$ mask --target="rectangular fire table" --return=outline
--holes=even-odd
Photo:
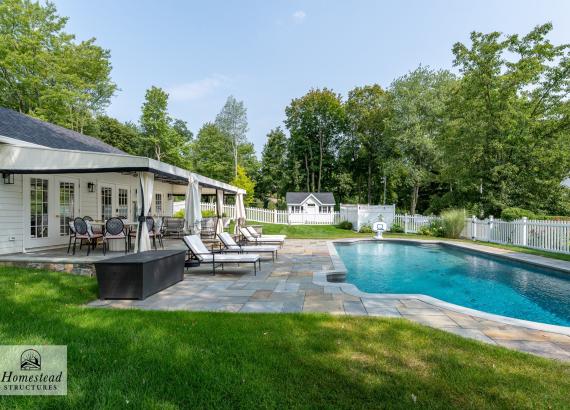
[[[96,262],[95,263],[96,273],[99,289],[99,299],[144,299],[151,295],[171,286],[178,282],[183,280],[184,272],[185,250],[159,250],[130,254]]]

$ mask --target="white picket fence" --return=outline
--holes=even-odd
[[[509,222],[491,217],[483,220],[472,217],[467,219],[461,235],[463,238],[494,243],[518,246],[559,253],[570,254],[570,221],[529,220],[525,218]],[[435,216],[407,215],[396,214],[394,221],[404,228],[405,233],[417,233],[422,226],[426,226],[439,218]]]
[[[434,216],[412,215],[408,215],[396,214],[394,218],[394,222],[400,225],[404,229],[404,233],[417,233],[421,227],[429,225],[432,221],[439,219],[439,217]]]
[[[466,221],[466,226],[462,234],[465,238],[502,244],[508,244],[559,253],[570,253],[570,221],[529,220],[525,218],[509,222],[491,218],[480,220],[475,218],[471,218]]]
[[[285,210],[272,210],[260,208],[246,207],[246,218],[248,221],[265,223],[280,224],[293,224],[316,225],[333,225],[340,223],[340,212],[335,212],[324,214],[290,214]],[[224,212],[228,218],[235,218],[235,205],[224,205]],[[203,203],[201,205],[201,211],[216,211],[216,207],[215,203]]]

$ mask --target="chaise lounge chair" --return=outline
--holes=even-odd
[[[223,270],[223,264],[232,263],[238,264],[243,263],[251,263],[254,267],[254,273],[256,276],[257,270],[257,265],[258,263],[261,270],[261,260],[259,254],[225,254],[215,253],[207,249],[207,248],[203,243],[198,235],[188,235],[183,237],[183,241],[187,246],[192,257],[199,261],[201,263],[208,264],[212,264],[212,272],[215,276],[216,268],[216,264],[220,264]]]
[[[285,240],[287,236],[285,235],[277,235],[279,234],[271,235],[261,234],[256,231],[252,226],[246,226],[245,229],[247,229],[254,238],[263,238],[280,239]]]
[[[248,229],[244,228],[240,228],[240,233],[247,242],[257,245],[277,244],[283,246],[285,239],[278,237],[254,237]]]
[[[242,246],[237,244],[232,237],[228,232],[224,232],[216,234],[225,247],[224,252],[251,253],[272,253],[272,260],[275,261],[279,247],[275,245],[270,245]]]

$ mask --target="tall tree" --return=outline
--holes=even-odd
[[[168,113],[168,94],[160,88],[154,86],[147,90],[142,108],[142,112],[140,122],[142,132],[141,145],[143,154],[152,158],[178,166],[185,168],[189,166],[190,160],[191,139],[186,124],[178,120],[172,125],[173,121]]]
[[[243,199],[244,199],[244,205],[248,206],[252,204],[254,200],[255,183],[247,174],[245,169],[240,165],[238,165],[238,174],[229,182],[233,185],[240,188],[246,190],[246,194]]]
[[[485,213],[497,214],[505,207],[514,206],[528,208],[535,211],[563,212],[561,201],[563,197],[560,182],[568,175],[570,168],[570,107],[568,100],[570,89],[570,48],[568,44],[554,45],[546,38],[552,27],[551,23],[536,27],[525,36],[513,35],[504,36],[496,31],[488,34],[472,32],[470,46],[459,43],[454,45],[455,64],[463,75],[448,109],[451,119],[444,147],[447,160],[446,177],[456,188],[454,192],[461,202],[476,205]]]
[[[80,132],[92,116],[101,112],[106,107],[117,88],[110,78],[111,67],[109,51],[95,45],[95,38],[77,43],[74,36],[64,31],[67,19],[57,15],[57,10],[52,3],[43,4],[26,0],[2,0],[0,4],[0,105],[17,110]]]
[[[196,172],[211,178],[217,179],[228,183],[233,177],[233,157],[232,152],[228,148],[231,144],[227,137],[215,124],[209,123],[205,123],[199,131],[193,143],[192,154],[192,162],[193,168]]]
[[[290,132],[290,153],[298,160],[303,161],[307,184],[307,190],[320,192],[323,185],[323,178],[325,174],[332,175],[335,163],[338,145],[345,130],[346,125],[344,108],[340,96],[332,91],[325,88],[321,89],[312,89],[305,96],[293,100],[285,110],[286,116],[285,123]],[[333,179],[329,178],[325,184],[330,188]]]
[[[349,92],[348,99],[345,105],[347,115],[348,131],[356,146],[356,161],[364,163],[366,172],[367,202],[372,204],[373,178],[378,175],[379,168],[382,157],[382,153],[386,154],[386,145],[385,125],[389,111],[387,94],[378,84],[361,87],[357,87]]]
[[[133,124],[127,123],[123,123],[114,118],[104,115],[100,115],[91,120],[86,126],[85,131],[86,134],[97,138],[131,155],[140,155],[140,142],[141,136],[137,127]]]
[[[454,80],[453,75],[446,71],[433,71],[424,67],[420,67],[393,82],[390,87],[391,114],[388,124],[390,139],[396,153],[400,157],[397,164],[394,168],[402,171],[411,190],[410,213],[415,214],[421,188],[434,180],[436,174],[439,170],[442,155],[438,142],[442,135],[444,125],[442,119],[444,115],[449,88]]]
[[[279,197],[284,197],[287,187],[287,178],[288,172],[284,172],[287,166],[287,137],[279,126],[269,132],[262,153],[260,176],[257,186],[258,190],[261,194],[262,200],[268,196]]]
[[[231,142],[231,146],[233,155],[234,169],[234,176],[237,176],[239,161],[239,146],[246,142],[246,134],[248,130],[247,111],[243,102],[244,101],[237,101],[233,96],[229,96],[224,106],[220,112],[216,117],[215,122],[216,126],[224,133],[226,134]]]

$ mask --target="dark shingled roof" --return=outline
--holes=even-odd
[[[126,154],[124,152],[95,138],[46,122],[36,119],[24,114],[5,108],[0,108],[0,136],[3,136],[51,148],[105,153]]]
[[[319,200],[322,204],[327,205],[335,205],[335,200],[333,194],[330,192],[286,192],[286,200],[287,204],[300,204],[311,194]]]

